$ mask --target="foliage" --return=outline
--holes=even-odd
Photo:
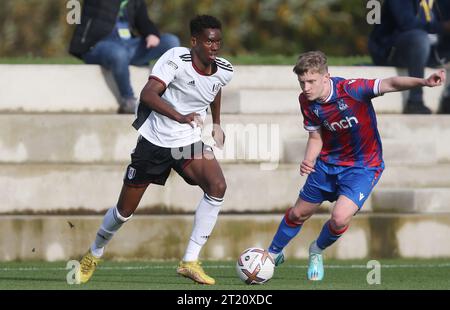
[[[366,22],[366,1],[354,0],[218,0],[146,0],[150,17],[158,24],[162,32],[171,32],[179,35],[184,46],[189,44],[188,24],[190,19],[197,14],[209,14],[217,16],[222,22],[224,27],[224,53],[232,55],[249,54],[272,55],[272,54],[295,55],[305,50],[320,49],[331,55],[344,56],[367,53],[366,40],[371,27]],[[66,23],[66,14],[70,11],[66,8],[67,0],[1,0],[0,12],[0,56],[35,56],[44,57],[65,55],[74,26]]]
[[[234,65],[285,65],[292,66],[296,61],[298,55],[287,55],[273,54],[269,55],[249,54],[240,54],[236,55],[222,54],[222,56],[228,60]],[[82,64],[83,62],[75,57],[67,56],[61,57],[0,57],[0,64]],[[366,65],[371,65],[373,60],[368,56],[362,56],[342,57],[330,56],[327,63],[331,66],[343,66]]]

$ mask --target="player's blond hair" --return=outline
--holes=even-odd
[[[301,54],[298,58],[297,62],[293,69],[294,72],[298,75],[302,75],[308,72],[314,73],[318,73],[323,74],[328,72],[327,57],[323,52],[319,51],[310,51]]]

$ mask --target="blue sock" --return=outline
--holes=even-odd
[[[343,229],[340,231],[336,231],[331,228],[330,221],[327,221],[323,226],[318,238],[317,237],[316,243],[319,248],[323,250],[331,245],[337,240],[340,238],[343,233],[347,230],[348,226],[347,226]]]
[[[298,234],[301,229],[302,225],[289,221],[288,216],[291,209],[288,209],[280,224],[271,244],[269,248],[269,252],[277,254],[281,252],[283,249],[290,241],[293,238]]]

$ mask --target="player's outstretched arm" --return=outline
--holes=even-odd
[[[446,79],[446,74],[445,70],[439,70],[438,72],[434,73],[425,79],[410,77],[393,77],[381,80],[380,87],[380,93],[384,94],[385,93],[407,90],[417,87],[434,87],[439,86],[444,84]]]
[[[305,156],[300,166],[300,173],[302,176],[306,174],[310,174],[311,172],[315,172],[314,168],[316,160],[320,153],[323,145],[323,143],[320,131],[309,132],[309,135],[305,152]]]
[[[151,109],[176,121],[180,123],[188,123],[193,127],[202,125],[202,121],[200,115],[196,113],[192,113],[185,115],[179,113],[163,100],[160,96],[165,90],[165,85],[159,81],[151,78],[146,84],[143,89],[140,96],[140,101],[147,105]]]

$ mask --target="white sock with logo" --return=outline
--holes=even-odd
[[[91,246],[91,252],[94,256],[98,258],[102,256],[104,251],[104,248],[114,235],[118,231],[122,225],[132,217],[132,215],[126,218],[121,215],[116,207],[108,209],[105,215],[101,226],[98,231],[95,239]]]
[[[218,198],[210,196],[205,193],[198,206],[195,215],[193,229],[185,254],[182,261],[194,261],[198,260],[199,255],[202,248],[208,239],[214,227],[217,220],[220,209],[220,207],[223,203],[223,198]]]

